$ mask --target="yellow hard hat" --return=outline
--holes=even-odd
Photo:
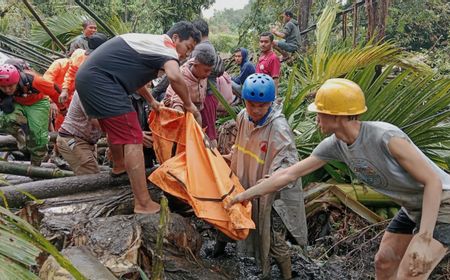
[[[367,111],[367,108],[365,104],[365,98],[362,90],[359,85],[349,80],[341,78],[335,78],[333,79],[328,79],[319,89],[316,94],[314,102],[308,106],[308,110],[312,112],[322,113],[332,115],[358,115]]]

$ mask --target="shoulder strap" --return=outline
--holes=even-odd
[[[19,69],[20,78],[19,81],[19,86],[18,95],[21,96],[25,96],[31,94],[36,94],[40,92],[36,89],[32,87],[32,84],[34,79],[33,75],[27,73]]]

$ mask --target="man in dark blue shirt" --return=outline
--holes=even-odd
[[[249,61],[248,58],[248,50],[245,48],[240,48],[236,49],[234,53],[234,62],[240,66],[240,72],[238,76],[234,77],[232,77],[232,83],[233,93],[238,96],[241,96],[242,85],[247,77],[252,74],[255,73],[255,68],[254,64]]]

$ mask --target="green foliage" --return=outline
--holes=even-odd
[[[243,46],[252,51],[258,50],[258,40],[259,34],[265,31],[270,31],[270,27],[278,20],[281,22],[280,14],[284,10],[295,6],[295,1],[267,0],[251,0],[249,4],[244,8],[242,13],[244,16],[238,21],[234,21],[235,17],[229,16],[227,20],[222,18],[230,13],[228,12],[221,14],[219,12],[217,22],[220,23],[225,21],[230,24],[232,31],[237,30],[239,35],[235,47],[239,47]],[[213,17],[210,21],[214,26],[215,18]],[[239,11],[236,15],[240,15]],[[218,27],[212,27],[215,28],[220,28]]]
[[[3,14],[0,18],[0,33],[5,34],[14,35],[20,37],[25,37],[29,36],[29,31],[31,27],[33,19],[29,18],[31,15],[21,1],[8,0],[0,1],[0,12]]]
[[[409,50],[413,50],[428,49],[435,45],[439,45],[449,40],[450,31],[450,2],[446,0],[399,0],[390,2],[389,14],[386,32],[386,37],[393,40],[403,47]]]
[[[221,33],[232,34],[237,34],[239,31],[239,25],[243,20],[250,12],[251,3],[249,3],[242,9],[237,10],[233,9],[224,9],[226,10],[216,12],[213,17],[208,20],[209,25],[211,34]]]
[[[89,18],[86,14],[79,9],[75,10],[77,11],[63,13],[59,15],[47,19],[46,24],[51,31],[64,45],[68,46],[78,35],[82,34],[82,29],[81,22],[87,18]],[[40,25],[34,25],[31,33],[33,41],[45,47],[55,49],[57,47],[50,37]],[[117,16],[111,16],[106,23],[112,30],[118,34],[126,33],[130,31],[130,27],[119,19]],[[108,34],[101,26],[98,26],[98,31]]]
[[[288,79],[280,84],[280,94],[285,97],[283,110],[296,136],[296,143],[300,154],[303,158],[311,154],[313,148],[324,138],[315,127],[314,114],[307,114],[306,109],[307,97],[312,93],[328,78],[345,77],[360,84],[366,95],[366,101],[369,111],[362,116],[363,120],[385,121],[398,126],[408,133],[413,142],[430,158],[444,168],[449,169],[446,159],[449,155],[450,126],[442,123],[450,117],[450,110],[446,110],[450,103],[450,79],[440,78],[431,72],[429,67],[420,61],[395,47],[392,43],[388,42],[378,45],[368,42],[353,48],[329,40],[334,22],[334,15],[337,11],[334,1],[330,0],[319,21],[316,36],[319,47],[314,48],[296,61],[296,65],[286,72]],[[351,180],[352,176],[348,168],[336,163],[330,163],[325,167],[326,173],[322,170],[304,178],[304,184],[313,180],[322,180],[330,176],[339,181],[346,181]],[[407,70],[396,76],[393,65],[400,65]],[[380,74],[378,65],[385,65],[385,69]]]
[[[130,32],[151,33],[164,33],[176,22],[182,20],[194,20],[200,16],[202,8],[208,8],[215,0],[191,0],[187,1],[177,0],[157,0],[153,1],[139,0],[85,0],[84,3],[105,22],[112,29],[119,34]],[[82,32],[81,22],[89,16],[72,1],[62,0],[32,0],[33,6],[52,32],[65,44],[69,44],[71,40]],[[15,35],[21,38],[31,38],[28,30],[32,30],[32,36],[33,40],[47,47],[55,48],[49,37],[20,1],[7,1],[0,3],[0,11],[6,10],[5,16],[0,19],[0,30],[6,34]],[[104,32],[99,25],[99,31]]]
[[[228,103],[223,96],[218,90],[215,85],[208,81],[210,87],[214,95],[222,105],[224,107],[228,114],[230,116],[234,119],[236,119],[237,115],[235,111],[233,109]]]
[[[44,251],[52,255],[62,267],[69,271],[74,278],[78,280],[86,279],[65,257],[61,255],[55,247],[48,241],[35,229],[28,223],[5,208],[0,207],[0,275],[2,275],[2,279],[8,280],[23,279],[39,279],[37,276],[30,272],[30,268],[37,265],[36,260],[39,255]]]
[[[66,12],[59,16],[55,16],[46,20],[46,25],[51,31],[58,39],[61,43],[67,46],[74,38],[82,33],[82,28],[80,23],[88,17],[80,12]],[[54,49],[58,46],[52,41],[50,37],[40,25],[34,25],[32,31],[32,40],[37,43],[48,48]]]
[[[146,9],[149,11],[145,14],[141,14],[140,19],[148,17],[149,21],[149,25],[153,26],[153,30],[159,32],[165,32],[175,23],[181,20],[186,20],[190,21],[200,17],[202,8],[208,8],[215,0],[160,0],[158,1],[152,1],[151,5],[147,5]],[[142,26],[138,30],[142,28],[143,30],[146,26]],[[154,6],[151,8],[147,6]],[[148,4],[147,1],[144,2]],[[155,15],[155,10],[157,12]]]
[[[371,65],[363,70],[350,73],[345,77],[359,83],[365,93],[368,112],[362,115],[362,120],[371,120],[384,121],[396,125],[406,132],[415,144],[431,159],[445,169],[450,170],[441,153],[449,155],[450,148],[444,144],[450,142],[450,126],[443,123],[450,118],[450,111],[448,107],[450,103],[450,78],[439,78],[434,74],[416,74],[410,70],[404,72],[392,79],[393,65],[388,65],[381,75],[376,77],[375,65]]]
[[[421,52],[413,52],[416,57],[421,60],[428,65],[430,65],[436,73],[441,74],[439,75],[450,77],[450,45],[444,45],[446,46],[441,46],[428,50]]]
[[[329,4],[324,9],[322,14],[317,23],[316,36],[316,45],[314,65],[318,68],[314,68],[314,73],[320,73],[322,69],[321,68],[321,62],[325,60],[329,53],[329,47],[330,47],[329,43],[330,36],[334,21],[335,21],[338,10],[338,4],[334,1],[328,1]]]
[[[211,42],[219,53],[232,53],[236,47],[238,41],[238,37],[234,35],[230,34],[222,33],[212,33],[209,37],[209,38]]]

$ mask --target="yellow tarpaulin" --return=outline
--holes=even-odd
[[[205,220],[213,225],[229,237],[238,240],[246,239],[250,229],[254,229],[255,225],[251,218],[251,202],[244,206],[238,203],[227,210],[223,207],[231,198],[244,190],[238,179],[233,173],[218,151],[209,147],[209,141],[191,113],[184,114],[168,108],[162,108],[158,113],[152,112],[149,117],[150,127],[152,131],[155,151],[161,166],[148,177],[150,181],[165,191],[181,199],[191,205],[196,216]]]

